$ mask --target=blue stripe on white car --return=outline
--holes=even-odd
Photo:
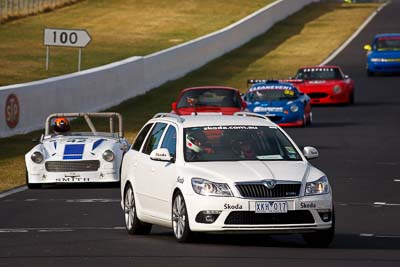
[[[94,142],[92,147],[92,151],[96,149],[102,142],[106,140],[107,139],[100,139]]]
[[[84,144],[73,144],[69,145],[66,145],[64,151],[63,159],[66,160],[82,159],[83,158]]]

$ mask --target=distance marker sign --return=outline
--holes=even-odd
[[[69,47],[75,47],[79,48],[78,61],[78,72],[81,68],[81,60],[82,48],[86,47],[91,40],[91,36],[89,34],[86,30],[67,29],[63,29],[45,28],[44,31],[44,44],[46,47],[46,72],[49,68],[50,46]]]
[[[58,46],[75,47],[79,47],[81,48],[86,46],[91,40],[90,36],[86,30],[59,29],[44,28],[44,45],[49,46]]]

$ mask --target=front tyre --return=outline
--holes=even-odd
[[[350,105],[354,104],[355,100],[354,99],[354,90],[350,93],[349,97],[349,101],[348,101]]]
[[[319,230],[316,232],[303,234],[303,238],[305,242],[306,242],[308,246],[313,247],[324,248],[329,247],[334,238],[335,232],[335,215],[333,210],[332,219],[332,226],[330,229],[326,230]]]
[[[177,241],[180,242],[189,242],[192,236],[192,233],[189,226],[189,220],[186,206],[185,201],[181,193],[178,193],[174,195],[172,207],[172,224],[174,235]]]
[[[303,116],[303,120],[302,127],[307,127],[308,123],[307,121],[307,117],[305,112],[304,110]]]
[[[124,198],[124,208],[125,226],[128,233],[132,235],[147,234],[149,234],[151,230],[152,225],[147,223],[141,222],[137,216],[136,204],[134,196],[134,192],[131,186],[132,185],[128,185],[125,191]]]
[[[312,112],[310,112],[308,117],[307,124],[309,127],[312,125]]]

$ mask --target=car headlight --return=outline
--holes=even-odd
[[[228,185],[224,183],[216,183],[200,178],[192,178],[191,182],[192,184],[193,190],[198,194],[208,196],[220,196],[227,197],[232,196],[232,193]]]
[[[37,151],[35,151],[31,156],[31,160],[36,163],[38,164],[42,162],[44,157],[43,158],[43,154],[41,152]]]
[[[387,62],[387,59],[383,58],[371,58],[371,62]]]
[[[108,162],[109,162],[113,161],[115,157],[114,153],[110,150],[105,150],[102,155],[103,159]]]
[[[334,94],[338,94],[342,92],[342,88],[338,85],[335,85],[333,88],[333,92]]]
[[[330,192],[330,186],[328,180],[329,179],[325,176],[324,176],[319,179],[313,182],[307,182],[305,191],[305,195],[315,195],[326,194]]]
[[[299,108],[298,106],[294,104],[295,105],[292,105],[291,104],[290,109],[292,112],[296,112],[300,109]]]

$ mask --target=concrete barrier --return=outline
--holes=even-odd
[[[134,57],[114,63],[80,72],[34,82],[0,87],[0,138],[25,133],[43,128],[46,117],[51,113],[68,112],[90,112],[102,110],[116,105],[132,97],[139,95],[168,81],[176,79],[202,66],[208,62],[240,46],[257,36],[265,32],[274,24],[299,10],[306,5],[319,0],[279,0],[237,22],[223,29],[180,45],[143,57]]]
[[[81,72],[29,83],[12,85],[0,88],[1,109],[0,114],[1,121],[0,126],[0,137],[4,137],[28,132],[44,128],[45,119],[49,114],[63,112],[91,112],[105,109],[118,104],[125,100],[145,92],[143,82],[143,57],[133,57],[126,60],[96,68],[87,70]],[[17,119],[17,124],[12,129],[13,123]],[[10,96],[15,96],[17,100],[13,97],[7,102]]]

